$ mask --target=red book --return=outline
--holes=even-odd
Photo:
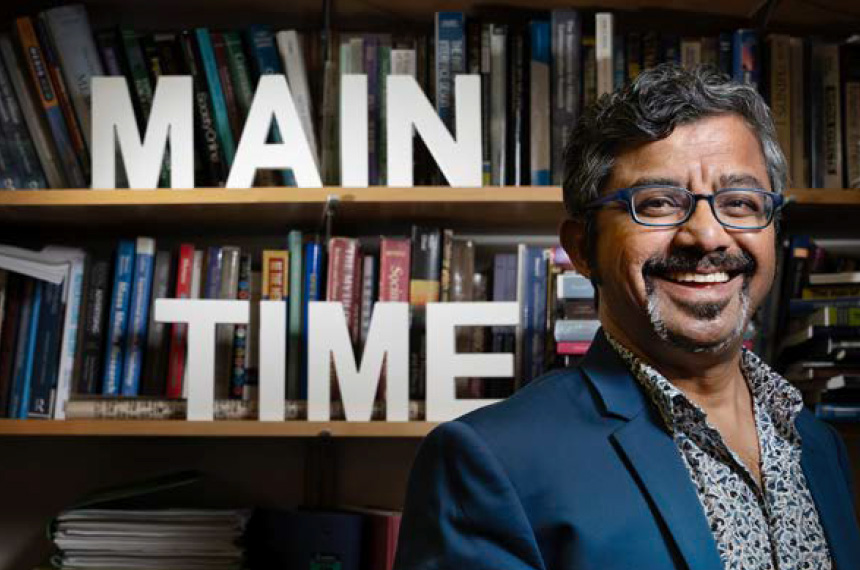
[[[404,238],[382,238],[380,248],[380,269],[379,302],[409,302],[411,240]]]
[[[571,355],[578,356],[585,355],[588,351],[592,341],[565,341],[563,342],[558,342],[556,346],[556,353],[560,355]]]
[[[326,300],[333,302],[341,302],[343,307],[351,337],[354,343],[358,339],[360,322],[359,315],[359,304],[360,294],[358,277],[360,277],[358,240],[351,238],[332,237],[329,242],[329,253],[328,278]]]
[[[177,399],[182,398],[186,356],[187,325],[183,323],[173,323],[171,331],[167,384],[167,397]],[[190,244],[181,244],[179,254],[175,298],[180,299],[187,299],[191,296],[192,275],[194,255],[194,246]]]
[[[363,542],[363,549],[365,567],[374,570],[392,570],[398,541],[401,521],[401,513],[396,511],[389,511],[380,509],[356,508],[350,509],[363,515],[365,519],[365,530]]]

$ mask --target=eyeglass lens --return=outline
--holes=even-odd
[[[640,222],[661,225],[665,224],[669,225],[682,222],[693,208],[695,201],[692,194],[680,188],[664,187],[638,188],[632,195],[631,204],[636,217]],[[749,190],[739,189],[718,192],[714,200],[714,212],[721,223],[736,227],[747,227],[752,228],[767,225],[774,209],[772,197],[766,194]]]

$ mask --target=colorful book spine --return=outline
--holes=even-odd
[[[107,308],[110,295],[110,262],[105,259],[99,259],[94,261],[91,267],[86,292],[86,308],[83,324],[83,333],[81,341],[81,351],[80,377],[77,387],[78,394],[97,394],[101,392],[102,369],[103,357],[102,349],[104,345],[107,317],[109,312]]]
[[[85,275],[86,254],[83,250],[58,247],[53,249],[60,256],[68,260],[69,270],[63,292],[64,309],[62,327],[62,334],[59,347],[59,362],[55,385],[55,393],[53,409],[53,419],[65,419],[65,405],[71,396],[79,350],[78,343],[81,336],[82,306]]]
[[[28,415],[28,405],[30,401],[30,395],[37,344],[39,333],[39,319],[41,311],[43,292],[45,282],[36,279],[33,287],[32,302],[28,316],[29,320],[26,332],[27,334],[24,349],[22,366],[20,370],[21,376],[16,378],[15,387],[16,392],[13,396],[13,402],[17,402],[15,418],[26,419]]]
[[[205,77],[212,103],[215,127],[221,143],[224,160],[228,169],[232,166],[236,148],[230,125],[226,104],[213,49],[209,30],[205,28],[196,28],[195,35]]]
[[[186,354],[187,324],[174,322],[171,326],[171,331],[167,378],[167,397],[171,399],[181,398],[183,394]],[[182,244],[179,251],[175,293],[175,298],[180,299],[192,298],[192,281],[194,273],[195,249],[192,244]]]
[[[357,301],[359,286],[355,278],[358,271],[357,267],[359,263],[359,247],[357,239],[340,237],[334,237],[329,240],[328,253],[328,276],[326,300],[329,301],[342,303],[343,309],[351,339],[354,344],[359,340],[359,326],[360,308]]]
[[[465,73],[465,15],[461,12],[437,12],[435,19],[436,74],[435,93],[435,101],[437,110],[441,119],[448,129],[453,132],[454,122],[454,75]]]
[[[84,4],[73,4],[45,10],[40,16],[46,23],[50,35],[53,41],[81,129],[88,146],[91,147],[91,77],[105,75],[93,38],[93,34]]]
[[[40,122],[38,113],[32,98],[10,37],[6,34],[0,34],[0,52],[13,89],[15,98],[20,106],[21,114],[34,147],[48,186],[55,188],[62,188],[67,187],[67,182],[46,126]]]
[[[15,346],[14,361],[11,372],[11,379],[7,417],[16,418],[20,417],[24,389],[23,385],[26,380],[26,368],[29,342],[31,337],[30,332],[37,288],[41,287],[36,279],[26,279],[22,288],[21,305]]]
[[[412,248],[411,253],[410,290],[409,297],[412,315],[411,345],[415,348],[410,356],[410,398],[422,399],[425,393],[424,378],[426,358],[426,351],[424,326],[426,322],[425,305],[430,302],[438,302],[440,298],[441,281],[441,231],[437,228],[413,226],[411,244]]]
[[[122,28],[119,33],[128,75],[131,85],[139,127],[143,127],[147,124],[154,97],[153,89],[150,80],[150,69],[145,58],[138,35],[134,30],[127,28]]]
[[[205,290],[202,294],[202,297],[208,299],[219,299],[221,294],[221,281],[223,262],[223,251],[221,247],[217,246],[211,246],[206,250],[205,275]]]
[[[5,57],[0,57],[0,128],[4,134],[4,139],[8,142],[11,159],[10,164],[14,164],[17,175],[17,187],[24,188],[46,188],[48,184],[42,171],[37,152],[31,139],[15,94],[11,79],[6,69]]]
[[[543,186],[551,185],[551,103],[550,98],[551,60],[551,30],[549,21],[535,20],[530,23],[531,54],[530,69],[530,122],[531,184]]]
[[[733,47],[732,76],[735,81],[751,85],[757,89],[759,88],[761,65],[759,60],[758,45],[758,36],[756,30],[744,29],[740,29],[735,31],[733,38]]]
[[[232,78],[228,61],[228,56],[224,34],[220,32],[211,32],[211,42],[221,85],[222,87],[226,109],[233,140],[237,142],[241,136],[242,124]]]
[[[303,275],[302,271],[303,239],[302,232],[298,230],[293,230],[289,232],[287,240],[288,244],[290,268],[289,273],[288,349],[287,364],[287,399],[298,399],[300,392],[301,363],[303,354],[302,331],[303,304],[302,287]]]
[[[411,245],[410,240],[405,238],[382,238],[380,245],[379,296],[380,302],[409,302]]]
[[[375,287],[377,279],[376,270],[376,261],[374,255],[364,255],[361,260],[362,266],[362,276],[360,298],[360,332],[359,339],[362,347],[366,342],[372,317],[373,306],[376,295]]]
[[[35,344],[32,371],[26,417],[31,418],[47,419],[51,417],[53,397],[57,375],[62,328],[63,284],[44,282],[42,286],[42,297],[38,321],[38,332]]]
[[[136,239],[135,259],[129,308],[128,327],[123,350],[123,365],[121,395],[126,396],[136,396],[139,392],[142,363],[145,352],[150,301],[153,278],[155,251],[155,241],[151,238],[140,237]]]
[[[286,300],[289,293],[289,251],[285,250],[264,250],[262,254],[262,299],[267,300]]]
[[[15,19],[15,30],[25,61],[36,97],[41,107],[68,184],[72,187],[82,188],[87,185],[74,152],[66,125],[37,35],[32,19],[28,17]]]
[[[114,275],[113,290],[110,307],[109,325],[107,331],[106,349],[104,355],[102,389],[104,395],[111,396],[117,396],[121,394],[124,357],[123,351],[126,344],[126,337],[128,330],[128,316],[134,270],[135,252],[135,242],[130,240],[122,240],[118,246]]]
[[[229,397],[233,399],[240,399],[244,397],[245,388],[248,383],[248,325],[240,324],[235,326],[232,350],[230,386]],[[237,300],[250,301],[251,297],[252,256],[248,254],[243,254],[240,259],[238,281]]]
[[[306,346],[308,335],[308,320],[309,302],[321,300],[323,281],[323,246],[317,241],[312,241],[305,244],[304,259],[304,281],[302,291],[303,295],[302,312],[302,346]],[[301,358],[301,367],[300,399],[307,399],[307,359]]]

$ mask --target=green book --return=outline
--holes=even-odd
[[[289,298],[288,335],[287,382],[286,399],[295,400],[300,398],[302,343],[302,284],[303,274],[302,267],[303,241],[302,232],[298,230],[289,231],[288,238],[289,260],[290,265],[289,274]]]

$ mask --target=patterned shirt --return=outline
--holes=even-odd
[[[726,570],[831,570],[831,559],[820,519],[801,467],[801,440],[793,422],[804,404],[798,391],[751,352],[744,350],[741,361],[742,371],[751,389],[761,457],[761,488],[741,460],[727,445],[718,431],[708,423],[706,413],[652,367],[645,363],[607,334],[610,343],[625,362],[660,414],[668,431],[672,435],[694,484]]]

